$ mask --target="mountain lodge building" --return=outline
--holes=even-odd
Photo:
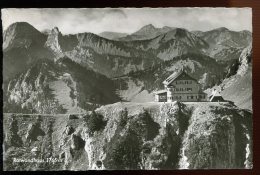
[[[163,82],[165,88],[166,89],[155,92],[155,101],[160,102],[185,101],[183,102],[202,101],[207,101],[207,94],[202,91],[201,86],[196,79],[193,78],[184,71],[182,70],[183,71],[175,72],[171,75],[164,81]]]

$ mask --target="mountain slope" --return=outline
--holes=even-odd
[[[175,71],[185,70],[193,77],[199,81],[203,88],[211,87],[221,82],[226,73],[227,65],[219,63],[214,59],[205,55],[195,54],[187,54],[185,55],[179,56],[167,61],[149,68],[143,71],[131,72],[127,75],[119,77],[114,79],[117,83],[118,91],[122,98],[128,101],[143,102],[153,101],[152,95],[152,91],[160,90],[164,88],[162,82]],[[133,97],[139,97],[142,93],[142,101]]]
[[[223,91],[221,93],[225,99],[235,102],[236,105],[242,108],[251,110],[252,112],[252,46],[248,46],[250,47],[245,48],[241,54],[238,60],[238,64],[236,67],[238,68],[233,70],[234,71],[233,76],[231,73],[231,76],[225,79],[220,86],[220,87]]]
[[[5,84],[4,91],[5,96],[4,101],[4,111],[7,112],[40,113],[77,113],[94,108],[99,105],[112,103],[120,100],[115,93],[115,88],[112,81],[104,76],[86,69],[67,58],[61,58],[58,62],[54,63],[53,61],[39,60],[36,64],[31,66],[28,70]],[[101,87],[106,83],[106,89]]]
[[[155,37],[143,40],[116,41],[107,39],[91,33],[83,33],[71,35],[63,35],[56,27],[46,34],[41,33],[28,23],[14,23],[4,33],[4,49],[3,68],[4,86],[7,87],[10,81],[17,82],[19,75],[28,71],[40,60],[51,60],[55,66],[65,57],[75,63],[82,65],[78,67],[82,72],[87,71],[93,71],[115,80],[117,87],[113,87],[111,80],[107,80],[113,89],[108,90],[113,97],[105,97],[113,100],[104,101],[105,104],[112,102],[116,99],[114,91],[126,101],[145,102],[153,100],[152,91],[163,88],[161,82],[173,72],[183,68],[201,83],[204,89],[215,85],[219,85],[228,71],[228,77],[235,74],[240,64],[238,58],[244,47],[251,43],[251,33],[247,31],[236,32],[223,28],[205,32],[196,31],[190,32],[186,29],[166,27],[160,28],[156,28],[151,25],[145,26],[134,34],[147,36],[155,35]],[[58,80],[49,84],[56,93],[56,100],[62,103],[62,93],[58,92],[59,87],[66,87],[63,92],[67,95],[70,91],[71,87],[67,86],[65,82],[57,77],[54,77]],[[86,99],[87,103],[101,104],[102,97],[96,97],[100,100],[89,100],[92,98],[84,92],[84,86],[89,87],[89,84],[83,84],[79,91],[83,93],[81,103]],[[72,82],[76,71],[73,66],[69,66],[67,70],[58,70],[64,73],[60,76]],[[73,99],[67,97],[66,104],[62,106],[69,110],[73,103]],[[99,75],[91,81],[99,82]],[[91,91],[97,89],[85,88]],[[101,91],[106,91],[102,86]],[[235,64],[233,68],[229,64]],[[80,81],[85,81],[85,79],[80,79]],[[24,76],[19,78],[26,79]],[[11,98],[7,95],[6,99]]]
[[[43,58],[55,60],[65,56],[76,62],[81,64],[85,67],[110,77],[121,75],[133,71],[147,68],[161,61],[158,58],[152,54],[148,52],[128,47],[120,42],[106,39],[91,33],[84,33],[73,35],[62,35],[58,28],[55,28],[50,31],[48,35],[42,33],[29,24],[24,22],[25,23],[15,23],[8,27],[8,28],[4,33],[4,79],[6,80],[25,70],[32,64]]]
[[[90,33],[83,33],[75,35],[62,35],[57,29],[53,29],[52,35],[49,35],[46,46],[50,48],[58,58],[65,55],[72,60],[80,64],[97,72],[105,75],[111,77],[121,75],[127,73],[131,71],[142,70],[161,61],[158,58],[152,54],[148,52],[139,50],[132,48],[126,46],[120,42],[106,39],[94,34]]]
[[[37,62],[38,59],[43,59],[52,58],[54,55],[47,49],[43,47],[47,38],[47,36],[41,33],[28,23],[22,22],[11,24],[5,32],[4,30],[3,43],[3,79],[5,80],[13,77],[17,74],[27,69],[30,64]]]
[[[213,57],[218,60],[225,60],[236,59],[241,53],[243,49],[244,48],[250,45],[252,41],[252,33],[248,31],[239,31],[241,32],[232,31],[226,28],[222,27],[209,31],[205,32],[201,32],[195,31],[194,33],[196,34],[208,43],[210,47],[209,47],[208,51],[209,55]]]
[[[140,50],[148,51],[152,53],[158,57],[162,60],[168,60],[176,56],[179,56],[183,54],[192,53],[204,53],[207,48],[208,48],[208,44],[203,40],[195,35],[184,29],[176,28],[164,33],[159,35],[156,37],[152,39],[145,40],[139,41],[130,41],[125,43],[127,46],[136,48]]]

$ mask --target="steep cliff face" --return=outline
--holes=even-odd
[[[222,96],[227,100],[233,101],[236,105],[242,108],[251,110],[252,112],[252,45],[250,45],[242,51],[240,57],[236,59],[236,61],[232,65],[228,67],[228,72],[227,76],[219,86],[213,87],[220,90],[218,91],[221,91]]]
[[[48,35],[47,41],[45,43],[45,47],[49,48],[56,56],[57,57],[63,56],[61,46],[60,48],[59,38],[61,37],[61,33],[60,33],[58,28],[56,26],[55,28],[51,30],[51,31]]]
[[[39,169],[46,170],[56,169],[69,170],[106,169],[168,169],[201,168],[252,168],[252,114],[236,107],[228,103],[185,103],[174,102],[172,103],[118,103],[101,107],[94,112],[88,112],[84,115],[67,117],[63,115],[43,116],[14,116],[4,115],[4,130],[6,131],[4,136],[4,169],[9,170],[35,170]],[[47,162],[41,163],[21,163],[13,162],[14,158],[32,159],[32,158],[45,160],[48,158],[58,160],[54,163]],[[11,141],[13,137],[20,138],[20,145]]]

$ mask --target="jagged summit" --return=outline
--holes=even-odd
[[[56,33],[62,33],[60,32],[58,27],[55,27],[51,30]]]

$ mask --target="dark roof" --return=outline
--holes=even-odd
[[[194,80],[197,81],[197,80],[193,78],[184,71],[182,69],[181,71],[177,71],[172,74],[164,81],[163,80],[163,84],[168,85],[174,81],[176,79],[183,73],[184,73],[189,77]]]
[[[155,91],[154,94],[158,94],[167,93],[167,90],[158,90],[160,91]]]

